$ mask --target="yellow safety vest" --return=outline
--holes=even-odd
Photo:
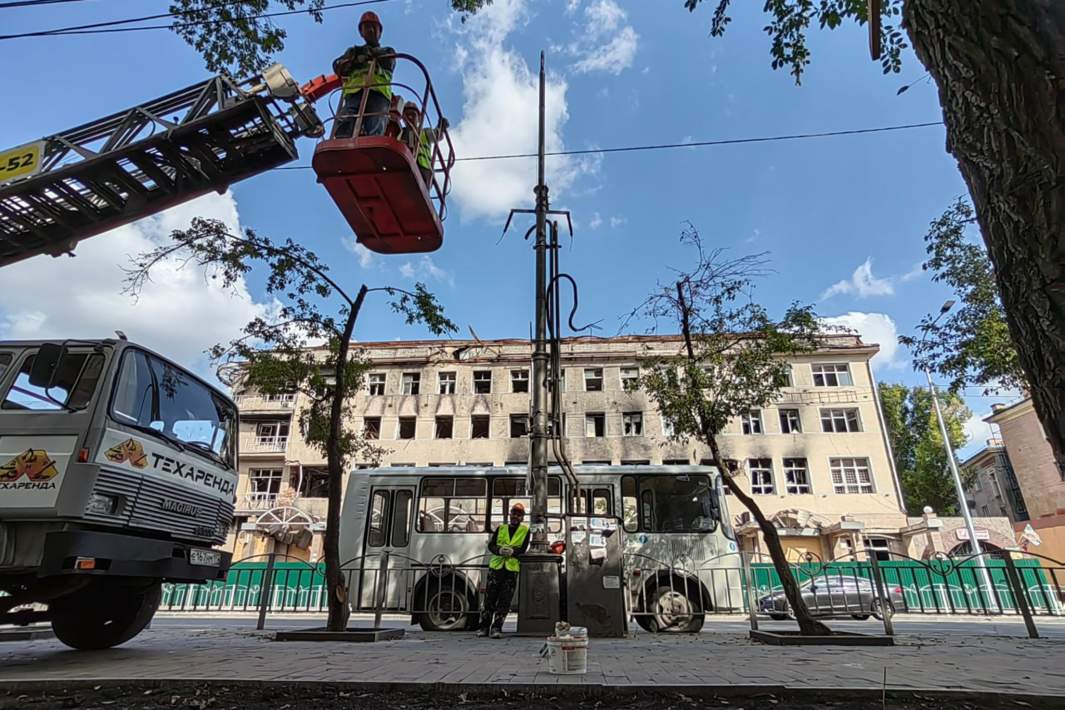
[[[517,549],[522,546],[529,530],[528,526],[520,525],[511,539],[508,524],[502,524],[498,529],[496,541],[499,546],[511,547]],[[504,557],[500,555],[495,555],[490,559],[489,566],[493,571],[505,567],[508,571],[517,573],[520,569],[520,561],[514,557]]]
[[[370,62],[356,67],[344,80],[342,87],[342,95],[353,94],[367,88],[380,93],[388,99],[392,99],[392,91],[391,87],[393,72],[382,67],[379,59],[375,66],[376,72],[370,75]]]
[[[432,151],[434,142],[430,131],[423,129],[420,138],[420,143],[418,147],[417,162],[419,166],[427,169],[431,168]]]

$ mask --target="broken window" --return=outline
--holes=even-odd
[[[744,434],[763,434],[761,414],[761,410],[754,409],[742,415],[742,430]]]
[[[304,467],[301,474],[297,468],[297,475],[298,495],[302,497],[315,498],[328,498],[329,485],[328,470],[321,468],[316,468]]]
[[[435,439],[451,439],[453,434],[453,416],[437,416],[435,419]]]
[[[416,417],[399,417],[398,422],[398,434],[397,438],[409,440],[415,438],[416,428]]]
[[[748,466],[751,483],[751,490],[753,494],[758,494],[769,495],[774,493],[774,489],[771,459],[760,458],[758,459],[748,459]]]
[[[586,427],[585,436],[588,437],[600,438],[605,436],[605,413],[590,413],[585,415]]]
[[[779,414],[781,433],[801,433],[802,430],[800,414],[798,409],[780,409]]]
[[[512,393],[527,393],[529,390],[529,371],[525,369],[511,370]]]
[[[386,373],[370,373],[367,378],[369,395],[374,396],[385,395]]]
[[[620,370],[620,378],[622,390],[627,391],[634,391],[638,388],[639,374],[639,367],[622,367]]]
[[[279,494],[282,478],[282,469],[278,468],[270,469],[249,469],[249,501],[254,506],[264,506],[272,505]]]
[[[850,386],[854,384],[847,364],[842,364],[811,364],[814,386],[825,387]]]
[[[806,458],[784,458],[783,462],[786,484],[786,492],[789,494],[807,494],[811,493],[811,489]]]
[[[414,372],[406,372],[402,374],[402,393],[405,395],[418,395],[420,392],[420,373]]]
[[[490,394],[492,390],[492,371],[484,370],[473,372],[473,380],[474,392],[478,394]]]
[[[603,387],[603,372],[602,368],[585,368],[584,373],[585,391],[591,392],[594,391],[602,391]]]
[[[510,414],[510,438],[522,438],[528,435],[528,414]]]
[[[364,420],[363,435],[365,440],[380,440],[381,417],[366,417]]]
[[[490,432],[490,415],[471,415],[471,438],[476,439],[485,439],[489,438]]]
[[[642,413],[638,412],[623,413],[623,432],[625,436],[642,436],[643,432],[643,422]]]
[[[453,372],[438,372],[438,391],[440,395],[449,394],[455,394],[456,388],[456,373],[452,371]]]
[[[821,409],[821,419],[823,432],[830,433],[860,432],[861,428],[858,411],[856,408]]]

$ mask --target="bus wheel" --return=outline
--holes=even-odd
[[[79,650],[97,650],[119,645],[131,639],[147,626],[160,604],[162,592],[160,583],[156,582],[146,587],[103,585],[91,587],[81,592],[57,599],[50,603],[53,632],[62,643]]]
[[[700,611],[702,607],[698,599],[691,599],[685,592],[667,584],[660,584],[649,595],[651,616],[644,617],[651,632],[694,633],[700,631],[704,624],[705,614]]]
[[[475,612],[471,611],[474,607],[463,585],[458,585],[454,588],[444,585],[428,589],[426,609],[419,614],[419,622],[422,629],[428,631],[454,631],[469,628],[476,624]]]

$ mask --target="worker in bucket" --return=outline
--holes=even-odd
[[[491,533],[488,543],[488,548],[492,555],[490,560],[485,601],[480,621],[480,628],[477,635],[483,637],[501,638],[503,625],[508,614],[517,583],[520,564],[518,557],[526,551],[530,542],[529,529],[523,522],[525,515],[525,506],[517,501],[511,508],[509,514],[509,522],[501,525]]]
[[[359,135],[384,135],[392,93],[392,77],[395,66],[395,50],[390,47],[382,47],[380,43],[383,27],[375,12],[364,12],[359,21],[358,30],[366,44],[352,46],[333,62],[333,71],[343,80],[341,101],[337,116],[334,138],[348,138],[353,136],[358,112],[365,93],[366,103]]]
[[[449,124],[446,118],[441,117],[438,126],[434,128],[422,127],[419,134],[418,128],[422,120],[422,115],[414,101],[407,101],[404,106],[403,111],[405,125],[399,139],[407,145],[414,154],[427,191],[431,189],[433,175],[432,162],[433,151],[436,144],[440,139],[442,132],[448,128]]]

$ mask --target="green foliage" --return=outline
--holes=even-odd
[[[460,13],[462,21],[465,22],[470,15],[474,14],[478,11],[491,4],[493,0],[451,0],[452,9]]]
[[[283,50],[286,31],[261,15],[269,11],[271,0],[172,0],[169,10],[176,17],[171,29],[200,53],[208,69],[215,72],[227,71],[241,77],[257,73],[271,62],[273,55]],[[326,0],[275,0],[289,10],[305,9],[316,22],[322,22],[322,8]]]
[[[930,393],[927,388],[885,383],[879,383],[879,396],[908,514],[920,516],[925,505],[931,506],[939,515],[959,515],[957,497]],[[972,414],[957,395],[940,393],[941,405],[950,438],[951,447],[956,450],[966,443],[964,423]],[[969,476],[963,472],[963,481]]]
[[[662,415],[673,422],[675,438],[682,440],[692,437],[702,440],[722,432],[731,419],[775,400],[788,380],[791,357],[817,348],[819,324],[811,308],[793,303],[779,320],[772,318],[763,306],[751,300],[755,280],[766,273],[764,254],[728,259],[720,249],[705,253],[698,232],[690,224],[682,234],[682,241],[698,251],[694,270],[678,273],[676,283],[660,284],[654,293],[629,316],[650,319],[656,329],[659,323],[690,332],[690,350],[681,347],[677,354],[645,360],[640,384],[660,408]]]
[[[864,27],[869,21],[867,0],[765,0],[763,10],[770,17],[764,29],[771,39],[772,68],[777,69],[787,67],[798,84],[806,67],[810,62],[810,52],[808,44],[808,31],[815,22],[820,29],[835,29],[848,20]],[[908,47],[900,25],[903,0],[883,0],[881,8],[881,62],[884,74],[900,72],[902,50]],[[731,20],[730,10],[731,0],[717,0],[711,21],[711,36],[722,36]],[[685,0],[685,7],[693,13],[704,0]]]
[[[919,336],[903,336],[899,341],[912,348],[918,365],[950,379],[950,387],[954,392],[967,385],[981,385],[988,391],[1004,387],[1026,389],[1026,379],[1007,325],[1005,312],[998,293],[993,267],[985,249],[969,231],[976,225],[971,206],[960,198],[931,224],[925,239],[929,259],[924,264],[925,269],[932,272],[934,281],[944,283],[951,287],[959,302],[945,319],[936,314],[925,316],[918,326]]]
[[[221,375],[232,385],[271,394],[297,391],[305,395],[307,406],[300,411],[300,427],[306,442],[327,457],[331,431],[336,433],[341,469],[354,457],[372,463],[384,452],[342,424],[351,420],[350,396],[361,384],[368,364],[355,352],[340,353],[344,334],[362,299],[350,297],[330,276],[328,267],[311,251],[290,239],[278,243],[248,228],[243,234],[233,235],[223,222],[196,218],[187,230],[174,230],[170,243],[138,257],[127,274],[127,292],[138,293],[156,265],[175,257],[210,268],[211,278],[221,279],[224,287],[232,287],[257,264],[266,268],[265,291],[279,304],[269,317],[255,317],[244,327],[241,336],[227,343],[215,345],[209,352]],[[437,336],[455,331],[456,325],[446,318],[436,298],[419,282],[413,292],[389,286],[364,290],[392,295],[391,307],[409,324],[421,323]],[[333,421],[333,397],[342,398],[339,421]],[[336,391],[338,367],[343,374],[341,391]],[[308,343],[324,344],[308,350]]]

